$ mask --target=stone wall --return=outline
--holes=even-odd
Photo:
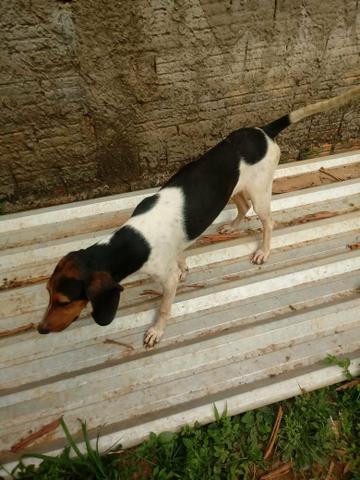
[[[0,134],[0,196],[8,211],[158,185],[183,163],[195,158],[231,131],[242,126],[261,125],[299,106],[335,95],[360,82],[360,8],[358,0],[304,0],[300,2],[292,0],[74,0],[70,1],[42,0],[13,0],[0,3],[0,97],[1,111]],[[296,159],[342,148],[353,148],[359,142],[360,102],[336,111],[314,117],[290,128],[279,137],[284,159]]]

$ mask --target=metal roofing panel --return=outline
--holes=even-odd
[[[168,328],[161,343],[149,352],[142,347],[143,332],[154,319],[159,302],[156,283],[137,274],[126,279],[124,296],[115,321],[107,327],[99,327],[91,321],[88,310],[68,329],[60,334],[41,336],[33,330],[0,339],[0,461],[11,462],[17,457],[8,451],[19,439],[62,415],[72,431],[79,432],[78,417],[86,420],[93,438],[103,424],[101,444],[105,448],[119,440],[126,446],[141,442],[149,432],[178,428],[186,423],[211,421],[213,414],[212,406],[215,401],[220,410],[227,404],[228,412],[233,414],[338,381],[343,377],[338,367],[326,367],[322,361],[327,353],[351,357],[353,373],[358,370],[360,359],[360,249],[347,247],[360,241],[360,177],[331,184],[305,188],[274,196],[272,206],[277,225],[274,232],[272,253],[267,264],[260,266],[250,264],[249,257],[259,239],[258,222],[254,215],[242,225],[247,229],[233,240],[211,239],[219,223],[234,216],[234,209],[229,206],[188,253],[189,275],[186,282],[179,287]],[[122,221],[132,206],[150,191],[133,193],[7,216],[0,220],[1,238],[0,270],[3,288],[0,292],[0,331],[38,322],[48,301],[43,279],[51,272],[58,258],[72,249],[89,244]],[[280,178],[317,171],[322,167],[347,166],[360,161],[359,151],[280,166],[276,176]],[[31,451],[56,452],[64,442],[63,432],[58,429],[31,446]],[[76,226],[79,217],[88,230],[77,235]],[[19,233],[18,245],[5,237]],[[101,211],[110,212],[106,225],[101,218]],[[74,232],[68,238],[69,224]],[[56,225],[56,236],[51,234]]]

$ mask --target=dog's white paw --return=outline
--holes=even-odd
[[[189,271],[189,267],[187,266],[186,259],[183,257],[178,257],[177,261],[178,267],[180,271],[179,276],[179,281],[181,282],[185,281],[186,278]]]
[[[180,282],[184,282],[186,279],[187,275],[189,271],[189,269],[186,265],[186,267],[181,269],[181,272],[179,278]]]
[[[255,253],[252,258],[252,262],[253,264],[257,264],[259,265],[264,263],[267,259],[269,255],[269,253],[266,254],[262,249],[258,249]]]
[[[225,224],[221,226],[218,230],[219,233],[222,234],[226,234],[233,233],[239,230],[233,225],[231,223],[229,224]]]
[[[150,327],[145,334],[144,339],[144,346],[150,348],[154,346],[155,344],[159,342],[163,335],[164,334],[164,330],[159,329],[154,326],[155,327]]]

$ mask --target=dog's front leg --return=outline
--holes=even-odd
[[[144,345],[147,347],[153,347],[157,343],[158,343],[163,335],[166,325],[167,321],[170,316],[171,312],[171,307],[175,296],[178,283],[181,272],[177,265],[176,265],[169,277],[162,284],[163,294],[160,306],[159,318],[153,326],[148,329],[145,335],[144,340]]]
[[[189,271],[189,269],[187,265],[185,257],[181,256],[178,256],[177,259],[177,263],[180,270],[181,271],[180,276],[180,280],[181,282],[185,281],[187,275]]]

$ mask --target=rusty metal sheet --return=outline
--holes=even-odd
[[[238,238],[225,241],[213,236],[219,224],[234,215],[234,208],[230,205],[188,252],[189,275],[185,283],[179,287],[168,328],[161,343],[152,351],[145,351],[142,345],[143,333],[154,319],[159,303],[158,286],[151,280],[136,274],[126,279],[124,297],[113,324],[102,328],[93,323],[88,309],[67,331],[42,337],[32,328],[13,336],[0,337],[0,460],[11,465],[21,453],[10,453],[11,445],[63,415],[71,431],[79,433],[78,417],[86,420],[93,439],[102,425],[101,446],[105,449],[118,440],[128,447],[142,441],[149,432],[177,429],[186,423],[212,421],[214,401],[222,411],[226,403],[229,413],[234,414],[339,381],[343,377],[340,368],[325,366],[322,361],[328,353],[347,355],[352,361],[351,370],[357,372],[360,364],[360,249],[348,247],[360,242],[360,177],[329,184],[312,186],[274,196],[272,206],[276,223],[272,253],[267,264],[255,267],[248,260],[260,237],[259,222],[252,211]],[[48,300],[44,282],[60,256],[72,249],[87,245],[105,235],[126,217],[137,202],[151,191],[144,191],[7,216],[0,220],[0,332],[38,323]],[[360,161],[360,152],[345,154],[282,165],[277,172],[276,178],[313,173],[321,168],[344,167]],[[62,430],[58,428],[31,444],[30,450],[49,453],[58,451],[64,441]],[[7,239],[18,231],[17,243]]]

